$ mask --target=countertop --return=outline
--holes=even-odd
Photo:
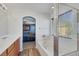
[[[4,39],[1,39],[1,36],[0,39],[0,54],[4,52],[5,50],[11,46],[11,44],[12,44],[21,36],[17,34],[10,34],[8,35],[3,36],[8,38]]]

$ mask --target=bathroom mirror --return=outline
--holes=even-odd
[[[1,6],[0,7],[0,36],[7,35],[8,33],[8,19],[7,14],[7,10],[3,10]]]

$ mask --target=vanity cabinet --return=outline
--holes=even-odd
[[[16,39],[15,46],[15,54],[18,55],[19,55],[20,48],[20,44],[19,41],[20,43],[19,38],[17,41]]]
[[[10,47],[3,52],[0,56],[18,56],[20,51],[20,43],[18,42],[20,42],[18,38]]]
[[[0,56],[7,56],[7,51],[5,50]]]

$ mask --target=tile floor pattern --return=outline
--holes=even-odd
[[[28,42],[24,43],[24,49],[21,54],[21,56],[40,56],[40,54],[36,48],[35,47],[35,42]]]

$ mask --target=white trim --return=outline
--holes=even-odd
[[[23,17],[25,16],[21,17],[20,22],[20,26],[21,26],[20,30],[21,28],[21,34],[20,45],[20,51],[23,51]],[[36,44],[36,18],[34,16],[35,20],[35,46]]]

